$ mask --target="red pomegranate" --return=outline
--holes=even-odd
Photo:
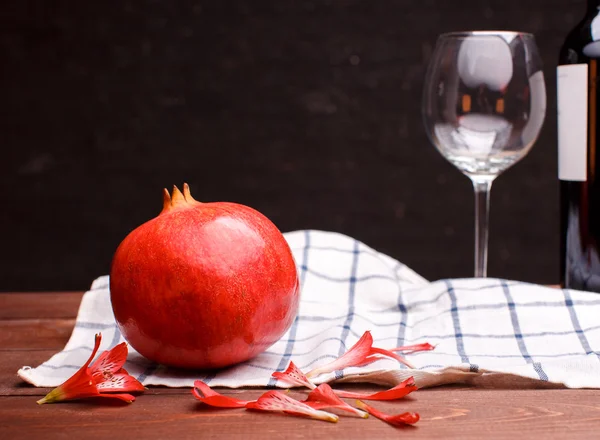
[[[171,195],[164,189],[164,207],[160,214],[132,231],[117,248],[110,269],[110,290],[112,306],[118,327],[131,346],[146,358],[165,365],[186,368],[203,369],[229,366],[252,358],[276,342],[291,325],[297,313],[299,302],[299,282],[295,262],[289,247],[282,234],[268,218],[250,207],[229,202],[201,203],[192,198],[186,183],[182,194],[175,186]]]

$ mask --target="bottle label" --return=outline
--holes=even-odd
[[[588,106],[588,64],[574,64],[572,65],[562,65],[557,67],[557,97],[558,119],[558,168],[560,180],[575,181],[587,181],[587,128]]]

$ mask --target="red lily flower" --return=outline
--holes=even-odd
[[[311,418],[335,423],[339,419],[337,415],[324,411],[315,409],[305,403],[296,400],[287,396],[281,392],[272,390],[261,395],[257,401],[247,403],[245,408],[255,410],[281,412],[291,415]]]
[[[311,391],[304,403],[315,409],[334,408],[350,412],[362,418],[367,418],[369,414],[359,409],[355,408],[343,401],[335,394],[333,389],[327,384],[323,383]]]
[[[123,366],[126,360],[128,352],[127,345],[124,341],[123,343],[117,345],[110,350],[104,352],[91,364],[89,368],[93,378],[100,393],[127,391],[131,392],[136,391],[144,391],[144,386],[138,381],[127,373]]]
[[[334,371],[354,366],[361,366],[376,360],[381,356],[395,359],[404,364],[410,368],[415,368],[407,360],[389,350],[373,347],[373,339],[370,331],[366,331],[359,340],[344,354],[335,360],[325,365],[316,368],[307,373],[305,377],[309,378]]]
[[[360,399],[365,400],[395,400],[400,399],[418,389],[414,381],[414,377],[410,377],[394,387],[384,391],[377,392],[370,394],[365,394],[340,390],[333,390],[339,397]]]
[[[244,408],[251,401],[246,401],[232,397],[223,395],[213,390],[205,383],[197,379],[194,383],[194,388],[191,390],[194,397],[203,403],[214,407],[225,408]]]
[[[134,396],[123,392],[144,391],[144,387],[141,383],[131,376],[122,368],[127,356],[127,347],[125,343],[120,344],[108,351],[104,351],[90,367],[91,362],[98,350],[101,340],[101,334],[96,334],[94,348],[89,358],[83,366],[72,376],[37,402],[38,404],[51,403],[68,400],[90,397],[101,397],[118,399],[130,403],[135,400]]]
[[[316,385],[312,383],[296,365],[290,360],[290,364],[284,372],[273,372],[272,376],[287,383],[291,385],[305,386],[310,389],[315,389]]]
[[[386,414],[364,403],[359,400],[358,399],[356,403],[359,408],[363,409],[375,417],[385,422],[394,426],[401,426],[410,425],[414,424],[419,421],[420,417],[418,413],[405,412],[400,414],[392,415]]]

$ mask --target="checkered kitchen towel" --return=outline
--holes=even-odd
[[[376,346],[383,348],[425,342],[437,345],[434,351],[418,353],[407,356],[417,369],[409,369],[395,360],[383,359],[362,368],[351,368],[320,378],[327,381],[332,380],[395,384],[412,374],[420,387],[452,383],[468,383],[486,386],[498,384],[515,387],[532,386],[600,387],[600,294],[555,289],[527,283],[497,279],[450,279],[428,282],[402,264],[349,237],[340,234],[320,231],[297,231],[285,234],[294,253],[301,276],[302,298],[298,317],[285,335],[264,353],[245,363],[213,373],[178,371],[150,363],[130,348],[126,369],[146,385],[191,386],[194,380],[201,379],[213,386],[233,387],[279,385],[271,376],[271,372],[285,369],[291,359],[305,371],[330,361],[345,352],[367,329],[372,332]],[[124,340],[115,325],[109,299],[108,276],[96,280],[83,298],[73,333],[64,350],[36,368],[24,367],[18,373],[24,380],[38,386],[57,386],[76,371],[89,356],[96,332],[103,333],[101,350],[109,348]]]

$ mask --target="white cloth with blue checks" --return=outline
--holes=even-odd
[[[377,347],[388,348],[424,342],[436,345],[435,350],[406,356],[416,369],[409,369],[395,360],[383,359],[364,367],[351,368],[322,377],[318,381],[334,380],[394,384],[412,375],[420,387],[454,383],[466,383],[486,386],[539,387],[559,385],[570,387],[600,387],[600,295],[586,292],[562,290],[527,283],[497,279],[457,279],[428,282],[404,265],[347,236],[335,233],[311,230],[285,233],[295,256],[301,278],[302,294],[298,317],[287,333],[264,353],[245,363],[216,372],[179,371],[151,363],[131,349],[125,368],[146,385],[191,386],[194,380],[201,379],[213,386],[284,386],[271,378],[271,372],[285,369],[291,359],[304,371],[328,362],[345,352],[366,331],[370,329]],[[73,333],[64,350],[35,368],[24,367],[18,371],[22,379],[36,386],[57,386],[75,372],[89,357],[97,331],[103,334],[101,350],[109,348],[124,340],[115,325],[109,299],[108,276],[97,278],[83,298]]]

